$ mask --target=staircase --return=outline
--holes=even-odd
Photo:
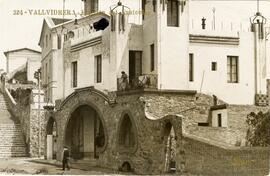
[[[7,106],[6,101],[2,93],[0,93],[0,158],[22,157],[24,157],[28,156],[27,155],[26,144],[25,144],[23,135],[19,121],[13,117],[9,111]]]

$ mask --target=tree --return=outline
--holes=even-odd
[[[247,117],[246,121],[248,125],[248,129],[246,138],[249,146],[270,146],[270,112],[264,113],[261,112],[257,113],[251,112]]]

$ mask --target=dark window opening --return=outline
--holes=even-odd
[[[212,71],[216,71],[217,69],[217,62],[212,62],[211,69]]]
[[[90,11],[90,13],[93,13],[98,12],[98,0],[91,0]],[[89,15],[89,14],[88,13],[88,15]]]
[[[218,127],[222,127],[222,115],[220,114],[218,114]]]
[[[190,53],[189,56],[189,81],[192,81],[190,82],[194,81],[194,58],[192,53]]]
[[[146,0],[142,0],[142,18],[144,21],[145,17],[145,10]]]
[[[157,4],[156,0],[152,0],[153,5],[153,9],[154,13],[156,10],[156,2]]]
[[[131,148],[135,146],[135,139],[134,128],[131,121],[129,116],[127,115],[125,115],[120,125],[119,138],[119,145],[124,147],[127,148]]]
[[[73,87],[77,87],[77,61],[73,62],[72,63],[72,85]]]
[[[154,45],[153,43],[150,47],[150,51],[151,63],[151,71],[154,71],[155,69],[155,50]]]
[[[57,35],[57,48],[60,49],[61,49],[61,35]]]
[[[167,26],[178,27],[179,25],[179,1],[177,0],[167,0]]]
[[[95,65],[96,75],[95,73],[96,77],[96,83],[101,83],[102,81],[102,56],[101,55],[95,56],[95,62],[96,60]]]

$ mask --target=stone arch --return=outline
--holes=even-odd
[[[74,131],[70,131],[74,127],[73,123],[77,121],[75,119],[74,113],[77,113],[77,115],[81,115],[81,112],[85,114],[83,118],[84,119],[79,119],[84,121],[83,122],[79,122],[78,126],[77,126],[79,130],[83,130],[81,131],[83,132],[78,135],[82,138],[84,138],[80,141],[84,143],[83,144],[79,141],[77,145],[84,145],[83,148],[84,152],[80,152],[80,148],[76,148],[78,149],[78,153],[83,153],[83,155],[78,154],[77,156],[73,155],[75,159],[82,159],[82,157],[93,157],[98,158],[99,154],[105,151],[105,149],[107,145],[107,132],[105,122],[102,115],[100,110],[97,107],[97,106],[90,101],[82,101],[79,103],[71,108],[65,126],[64,140],[64,144],[70,147],[71,147],[69,142],[71,142],[69,138],[68,140],[69,134],[73,134]],[[94,148],[90,149],[92,147],[88,147],[88,149],[92,151],[86,151],[86,146],[87,144],[92,143]],[[89,120],[90,119],[85,117],[93,115],[92,121],[87,123],[85,120]],[[92,137],[91,141],[86,142],[88,141],[86,140],[91,140],[86,137],[88,132]],[[99,126],[98,129],[102,129],[97,132],[96,127],[97,121]],[[95,124],[90,128],[92,129],[86,129],[90,124]],[[100,131],[101,131],[101,136],[97,136],[100,135]],[[85,124],[84,126],[79,126],[82,125]],[[84,111],[89,111],[87,112]],[[93,113],[91,114],[88,113]]]
[[[47,121],[46,126],[45,145],[46,153],[46,157],[48,160],[52,159],[56,159],[57,149],[57,137],[58,139],[57,130],[57,123],[55,118],[53,117],[55,116],[50,115]]]
[[[126,172],[133,172],[134,171],[130,162],[128,161],[124,161],[119,169],[119,171]]]
[[[136,124],[131,112],[126,110],[127,111],[123,111],[119,122],[118,124],[117,137],[117,144],[119,147],[119,151],[125,153],[135,153],[137,149],[138,145],[138,133]]]
[[[59,127],[58,132],[59,137],[59,141],[57,159],[61,160],[61,151],[63,150],[63,146],[65,145],[66,134],[68,127],[68,122],[69,122],[73,112],[79,107],[83,105],[86,105],[94,109],[99,117],[100,121],[101,121],[104,128],[104,143],[105,143],[104,147],[100,148],[98,151],[99,154],[101,154],[106,150],[108,143],[107,125],[105,124],[111,119],[108,119],[108,113],[115,102],[113,98],[115,96],[112,96],[112,100],[105,94],[97,90],[92,87],[88,87],[86,88],[76,89],[75,91],[64,100],[60,103],[58,107],[56,107],[57,111],[56,110],[55,116],[58,122]]]
[[[164,139],[163,137],[165,157],[164,166],[164,172],[175,172],[176,170],[176,150],[177,148],[176,135],[175,131],[174,126],[173,126],[171,121],[165,121],[163,131]]]

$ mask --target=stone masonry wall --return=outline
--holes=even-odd
[[[101,118],[105,131],[105,138],[106,142],[104,151],[101,153],[97,162],[100,167],[105,167],[118,170],[125,161],[129,162],[135,173],[142,174],[159,174],[164,172],[165,160],[165,152],[166,144],[164,132],[165,125],[169,122],[173,125],[177,138],[177,155],[178,159],[177,168],[178,171],[182,170],[184,161],[181,163],[181,135],[182,137],[181,117],[169,116],[159,120],[150,120],[145,117],[144,108],[144,102],[140,100],[143,95],[138,94],[126,96],[119,96],[116,100],[116,104],[110,105],[101,97],[90,91],[82,91],[84,92],[77,93],[64,104],[61,109],[56,112],[56,122],[58,125],[58,153],[57,157],[60,161],[62,148],[65,143],[65,129],[71,113],[78,107],[85,104],[95,108]],[[120,119],[127,113],[130,117],[134,127],[137,141],[135,150],[128,152],[120,150],[118,143],[118,132]]]
[[[259,176],[268,175],[269,171],[269,160],[270,148],[256,148],[240,147],[224,148],[199,139],[198,138],[188,137],[184,136],[184,147],[186,159],[186,171],[191,174],[210,175],[217,176],[215,175],[224,176],[230,175],[245,176]]]
[[[40,115],[40,125],[39,127],[38,110],[36,109],[31,109],[30,112],[29,116],[30,120],[30,132],[29,153],[31,157],[38,157],[39,155],[39,145],[40,147],[40,152],[41,156],[44,155],[44,151],[45,141],[44,142],[45,136],[45,125],[46,127],[45,120],[45,115],[44,110],[41,110]],[[40,146],[39,143],[39,130],[41,130],[40,134],[41,139],[40,140]]]
[[[93,88],[77,90],[66,99],[57,110],[54,116],[57,124],[57,132],[58,136],[57,143],[58,148],[57,159],[61,161],[61,152],[65,143],[65,133],[67,125],[72,113],[79,107],[83,105],[87,105],[95,109],[99,115],[105,130],[105,146],[101,152],[96,162],[96,166],[110,168],[114,170],[118,170],[124,162],[129,162],[135,173],[140,174],[159,174],[164,173],[165,169],[166,132],[165,127],[167,123],[171,123],[175,131],[176,137],[176,167],[179,174],[183,172],[205,173],[210,175],[221,174],[227,175],[235,173],[242,175],[253,173],[265,173],[269,151],[261,148],[256,149],[252,148],[248,149],[244,148],[225,148],[218,143],[213,145],[211,140],[201,140],[188,137],[183,137],[182,131],[186,133],[190,131],[190,126],[196,127],[199,121],[207,120],[208,112],[208,106],[212,104],[209,96],[203,98],[197,97],[192,93],[149,92],[137,91],[139,92],[118,93],[114,103],[110,102],[105,94],[98,91]],[[121,119],[127,113],[132,120],[132,125],[135,129],[136,146],[134,150],[130,151],[121,150],[118,144],[119,132],[119,127]],[[258,167],[253,167],[253,163],[256,166],[260,164]]]

